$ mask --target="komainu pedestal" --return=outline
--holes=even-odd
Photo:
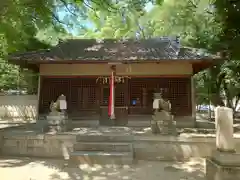
[[[153,106],[154,112],[152,118],[151,124],[152,132],[155,134],[162,134],[171,135],[175,135],[177,134],[176,127],[176,123],[175,123],[173,115],[171,113],[171,105],[169,101],[166,101],[162,98],[161,93],[154,93],[154,99]]]
[[[52,113],[52,112],[47,116],[46,120],[47,118],[47,131],[52,132],[63,132],[67,131],[67,124],[68,118],[65,113],[61,112]]]

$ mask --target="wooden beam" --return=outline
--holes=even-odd
[[[138,75],[128,75],[128,77],[133,78],[184,78],[193,76],[190,74],[184,74],[182,75],[142,75],[144,76]],[[96,78],[102,75],[41,75],[42,77],[49,78]],[[104,77],[108,77],[107,75],[103,75],[105,76],[101,76]]]

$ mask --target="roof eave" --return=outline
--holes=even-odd
[[[31,70],[35,72],[39,72],[39,64],[33,63],[29,63],[27,59],[16,58],[16,57],[14,58],[8,58],[8,62],[11,64],[17,65],[18,66],[22,68],[26,68]]]
[[[204,59],[198,62],[194,62],[192,63],[193,69],[193,74],[197,74],[199,72],[209,68],[215,65],[223,63],[225,59],[221,58],[214,58],[216,59],[208,60]]]

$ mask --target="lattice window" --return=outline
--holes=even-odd
[[[132,79],[134,80],[130,80],[130,105],[135,106],[142,106],[143,104],[143,89],[147,88],[147,83],[141,79]]]
[[[69,79],[51,78],[42,78],[41,88],[40,101],[40,112],[48,112],[50,107],[51,101],[56,101],[58,97],[62,94],[64,94],[66,97],[67,101],[69,101],[71,97],[70,96],[70,92],[71,86],[69,81],[67,80]],[[68,105],[69,107],[69,104]]]
[[[121,86],[120,88],[121,84],[118,89],[118,86],[115,91],[115,105],[118,106],[124,106],[125,104],[125,98],[124,94],[125,96],[124,90]]]
[[[95,109],[98,107],[97,96],[98,86],[96,83],[95,78],[44,78],[42,79],[41,92],[41,102],[40,107],[41,111],[49,111],[49,106],[51,102],[52,101],[56,101],[57,97],[63,94],[66,96],[68,105],[68,111],[76,110],[78,111],[84,109]]]
[[[129,89],[130,87],[130,103],[129,101],[130,106],[134,107],[138,107],[141,109],[138,109],[139,113],[144,112],[143,108],[147,108],[150,110],[146,112],[151,112],[150,109],[152,108],[153,94],[155,92],[161,92],[163,97],[164,98],[169,99],[172,105],[172,112],[176,115],[186,115],[191,113],[190,84],[190,78],[135,78],[130,80]],[[133,101],[133,100],[137,100],[135,99],[140,99],[140,103],[135,104],[134,106]],[[135,113],[137,113],[136,110]]]
[[[96,94],[97,88],[97,86],[94,78],[90,79],[85,78],[87,79],[81,79],[81,84],[82,92],[79,99],[80,99],[81,107],[84,109],[92,109],[96,108],[97,104]]]
[[[172,110],[175,115],[187,115],[191,114],[191,98],[190,100],[191,93],[189,84],[190,82],[190,78],[173,78],[175,79],[170,79],[168,80],[169,92],[170,90],[168,98],[171,102],[172,104]]]
[[[102,93],[101,91],[102,95],[101,104],[103,106],[108,106],[109,99],[110,93],[110,88],[106,86],[102,88]]]
[[[125,104],[125,94],[122,87],[118,86],[115,86],[115,106],[124,106]],[[109,86],[104,86],[106,87],[102,87],[102,94],[101,105],[103,106],[107,106],[109,101],[110,91],[110,90]]]

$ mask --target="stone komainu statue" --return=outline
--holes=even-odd
[[[61,110],[60,104],[61,100],[62,100],[66,101],[66,97],[63,95],[59,96],[56,101],[57,102],[52,101],[50,105],[50,112],[61,112],[62,108]]]
[[[60,95],[62,96],[59,96],[55,103],[53,100],[50,105],[50,112],[48,116],[47,117],[47,126],[46,131],[59,132],[61,132],[66,131],[66,130],[71,128],[71,122],[67,115],[66,111],[65,111],[67,107],[66,102],[66,98],[64,95]],[[61,102],[62,101],[64,102]]]
[[[52,101],[50,105],[50,112],[58,112],[59,111],[57,107],[57,102]]]
[[[173,116],[171,113],[171,105],[170,101],[166,101],[162,98],[161,93],[154,93],[154,99],[153,106],[154,112],[152,118],[151,125],[152,131],[153,133],[164,134],[176,134],[176,128],[175,123],[173,120],[174,117]]]

